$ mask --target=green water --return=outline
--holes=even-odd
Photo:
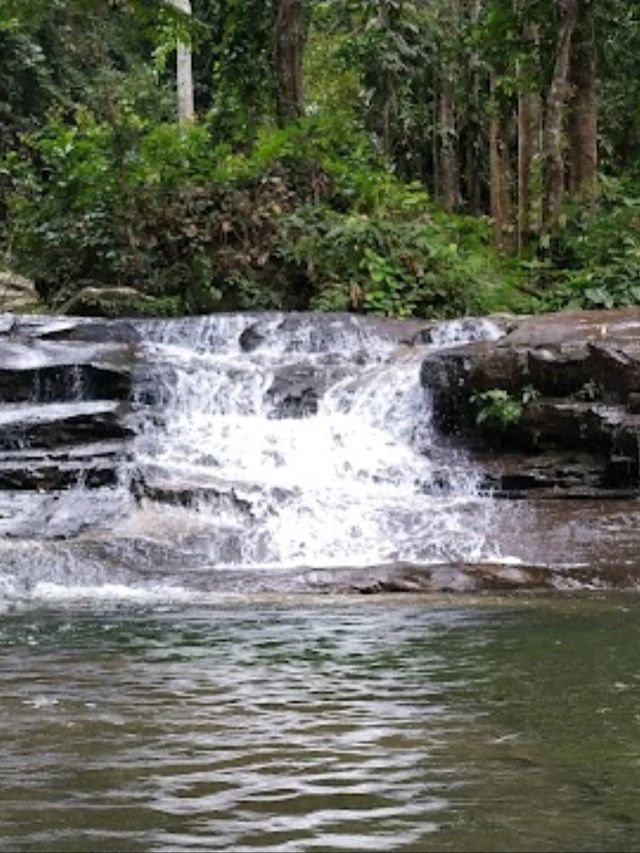
[[[224,603],[204,609],[143,609],[70,606],[11,613],[0,616],[0,847],[7,850],[79,850],[477,851],[640,850],[640,600],[633,598],[532,598],[489,601],[394,599]]]

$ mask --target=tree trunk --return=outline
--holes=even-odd
[[[459,168],[457,151],[455,87],[452,68],[448,67],[444,71],[441,88],[439,111],[440,141],[440,173],[442,200],[446,211],[452,212],[458,209],[460,201],[459,180]]]
[[[525,87],[520,89],[518,97],[518,250],[521,251],[528,238],[537,233],[541,228],[539,199],[541,136],[541,101],[539,93],[532,88],[531,82],[525,79]],[[537,26],[529,24],[524,31],[524,40],[532,56],[537,56],[539,39]]]
[[[544,134],[545,190],[544,223],[546,229],[551,230],[557,227],[564,198],[565,184],[562,131],[569,86],[569,64],[572,39],[576,21],[577,0],[556,0],[559,16],[555,48],[555,59],[552,79],[547,97]]]
[[[497,77],[496,72],[492,72],[490,80],[492,100],[489,135],[490,161],[490,199],[491,215],[493,219],[496,246],[501,251],[508,251],[511,247],[512,236],[511,219],[511,171],[509,151],[508,124],[503,115],[496,97],[497,85]]]
[[[303,17],[303,0],[274,0],[274,58],[276,85],[278,123],[283,126],[304,116],[303,71],[303,59],[305,39],[305,33]]]
[[[483,123],[481,118],[480,71],[480,57],[478,49],[474,48],[469,57],[470,113],[468,123],[466,143],[466,179],[468,198],[468,209],[471,214],[479,216],[486,212],[483,208],[483,176],[485,172],[483,165],[483,157],[486,138],[483,132]],[[476,28],[481,18],[483,6],[483,0],[469,0],[469,15],[472,25]]]
[[[570,82],[572,87],[569,122],[570,168],[570,189],[574,195],[584,198],[592,198],[597,190],[597,174],[598,152],[597,139],[598,129],[596,63],[595,0],[578,0],[577,19],[573,42],[570,71]]]
[[[193,120],[195,116],[193,75],[191,46],[180,40],[177,45],[176,71],[177,79],[177,103],[178,119],[180,123],[187,123]],[[168,0],[176,9],[191,17],[192,13],[191,0]]]

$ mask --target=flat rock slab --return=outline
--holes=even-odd
[[[26,447],[53,448],[63,445],[133,437],[133,431],[124,422],[126,407],[119,403],[108,401],[66,403],[47,405],[8,405],[0,408],[0,450],[8,450]]]
[[[70,341],[56,342],[33,340],[24,341],[11,339],[4,340],[0,339],[0,367],[5,370],[14,370],[35,369],[63,365],[73,365],[94,363],[117,364],[125,366],[131,363],[133,354],[129,345],[117,343],[91,343]]]

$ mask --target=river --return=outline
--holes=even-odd
[[[60,489],[17,489],[0,492],[0,849],[28,851],[145,850],[392,851],[639,850],[640,842],[639,600],[614,586],[636,587],[638,510],[634,501],[528,505],[494,499],[480,487],[481,475],[461,449],[439,437],[432,426],[430,397],[418,380],[425,348],[500,335],[488,321],[443,324],[418,346],[407,345],[364,318],[262,315],[137,322],[132,394],[124,415],[133,438],[115,456],[104,441],[86,453],[122,460],[113,482]],[[93,399],[80,371],[61,397],[42,397],[4,408],[5,423],[25,423],[24,436],[55,435],[39,427],[67,417],[111,417],[117,404]],[[10,341],[30,370],[88,347],[88,344]],[[78,448],[31,449],[26,441],[7,452],[7,466],[22,458],[74,466]],[[499,597],[479,590],[510,587],[522,590]],[[73,334],[103,333],[89,324]],[[363,595],[401,589],[405,595]],[[527,586],[563,594],[523,592]]]
[[[199,607],[76,604],[16,611],[3,617],[0,705],[0,832],[2,850],[63,850],[485,851],[636,850],[640,848],[640,668],[640,603],[633,597],[484,599],[227,599]]]

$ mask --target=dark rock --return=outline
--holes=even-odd
[[[640,393],[633,392],[628,395],[627,400],[627,411],[633,414],[640,414]]]
[[[427,353],[421,369],[422,383],[430,389],[434,404],[434,422],[444,432],[466,441],[470,446],[500,448],[502,455],[515,452],[532,454],[534,460],[524,464],[524,469],[536,468],[535,459],[545,450],[575,451],[597,459],[601,473],[595,482],[586,468],[582,486],[564,481],[562,469],[554,471],[548,484],[538,486],[526,473],[523,479],[497,478],[497,491],[502,494],[543,493],[570,495],[636,488],[638,479],[633,465],[618,460],[638,458],[640,420],[640,309],[634,308],[616,311],[578,312],[525,318],[515,322],[508,334],[494,342],[484,341]],[[479,406],[473,396],[494,389],[504,390],[524,407],[519,423],[500,429],[476,423]]]
[[[273,381],[266,394],[267,398],[273,406],[273,416],[279,418],[298,418],[312,415],[317,412],[319,400],[329,386],[345,376],[349,375],[344,366],[335,366],[325,360],[315,364],[298,364],[286,365],[276,371]]]
[[[127,409],[115,402],[97,402],[67,403],[40,406],[36,405],[9,405],[0,410],[0,450],[20,449],[25,447],[50,448],[74,444],[132,437],[133,431],[122,421]]]
[[[255,323],[246,328],[241,334],[239,340],[240,349],[244,352],[252,352],[261,346],[265,341],[267,336],[258,323]]]
[[[143,477],[139,491],[140,495],[154,502],[191,508],[203,503],[214,503],[220,506],[224,505],[251,517],[253,509],[253,502],[246,497],[232,484],[221,481],[219,485],[194,483],[182,483],[173,481],[164,483],[161,481],[145,482]]]
[[[30,402],[62,402],[92,399],[125,400],[129,398],[131,387],[131,377],[128,371],[114,367],[110,368],[89,364],[69,364],[40,367],[31,369],[0,369],[0,402],[5,403]]]
[[[127,442],[111,442],[62,447],[52,451],[30,448],[3,452],[0,456],[0,490],[29,490],[48,491],[61,490],[77,486],[88,488],[98,488],[116,485],[123,462],[129,458]]]
[[[143,334],[133,321],[118,319],[107,321],[84,318],[68,318],[66,328],[62,321],[57,328],[45,329],[39,334],[39,338],[51,340],[62,339],[69,342],[79,342],[103,344],[114,343],[122,347],[131,347],[143,340]]]

